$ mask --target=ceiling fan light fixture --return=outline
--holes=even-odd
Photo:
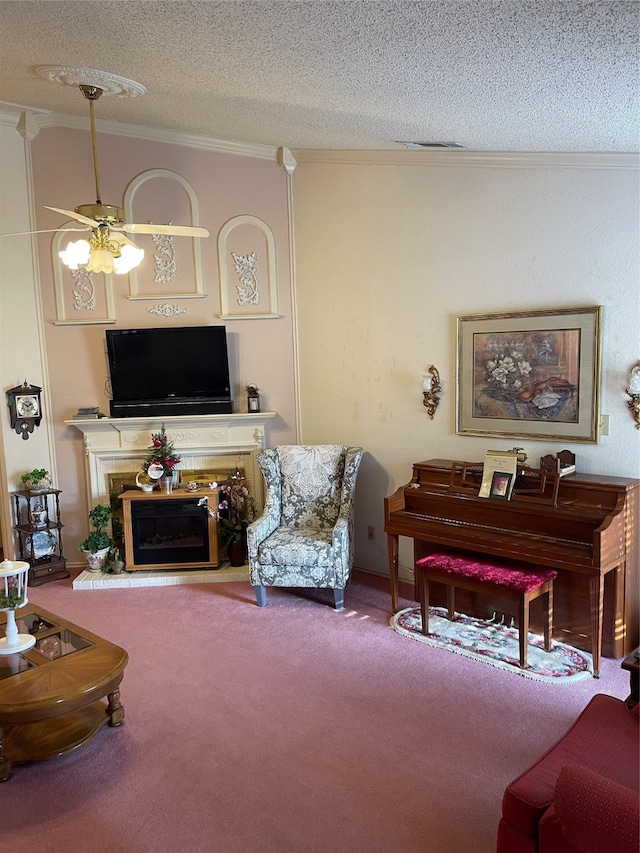
[[[96,230],[90,240],[81,240],[69,243],[66,249],[59,253],[60,258],[67,267],[72,270],[77,270],[79,266],[84,266],[88,272],[102,272],[106,274],[114,273],[120,275],[126,274],[141,264],[144,257],[144,250],[138,247],[124,235],[111,233],[107,227],[102,226]]]

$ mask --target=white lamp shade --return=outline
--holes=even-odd
[[[80,240],[75,242],[70,242],[65,250],[59,252],[59,256],[66,266],[73,270],[77,270],[78,266],[85,265],[89,262],[91,248],[88,240]]]
[[[90,257],[86,265],[87,272],[103,272],[108,274],[114,271],[114,257],[108,249],[99,249],[93,248],[90,253]]]
[[[113,251],[106,245],[96,246],[85,240],[70,242],[65,250],[60,252],[59,255],[64,264],[73,270],[77,270],[79,266],[86,266],[87,272],[126,274],[139,265],[144,257],[144,250],[138,247],[124,235],[112,232],[109,236],[110,243],[113,247]],[[119,256],[115,258],[113,252],[119,250]]]
[[[122,246],[120,258],[113,258],[113,266],[116,274],[125,274],[139,265],[142,261],[144,257],[144,250],[127,241],[128,244]]]

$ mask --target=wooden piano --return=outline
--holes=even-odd
[[[599,672],[601,654],[616,658],[623,657],[639,644],[639,574],[638,518],[640,498],[640,480],[575,473],[563,478],[551,473],[533,489],[519,475],[544,472],[519,466],[513,497],[508,501],[477,497],[484,465],[436,459],[414,464],[412,480],[385,500],[385,530],[387,534],[392,605],[394,612],[398,609],[398,537],[405,536],[414,539],[414,560],[444,547],[514,559],[559,570],[554,587],[554,638],[592,652],[594,676]],[[464,601],[466,613],[486,615],[487,607],[500,611],[491,601],[470,594]]]

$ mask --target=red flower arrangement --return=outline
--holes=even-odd
[[[152,443],[147,457],[143,464],[143,469],[146,473],[151,465],[158,465],[162,467],[164,476],[171,476],[174,468],[181,460],[174,449],[173,442],[169,441],[164,424],[158,433],[152,433]]]

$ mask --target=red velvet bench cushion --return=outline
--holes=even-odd
[[[528,568],[521,564],[516,565],[496,560],[481,560],[449,553],[434,553],[417,561],[416,568],[433,570],[452,577],[451,583],[455,586],[455,578],[469,578],[515,592],[523,593],[530,592],[558,576],[555,570],[536,567]]]
[[[553,604],[553,581],[557,574],[555,570],[537,567],[529,567],[523,564],[517,565],[493,558],[478,559],[474,555],[452,552],[442,552],[429,555],[416,561],[415,568],[417,595],[421,605],[422,631],[427,636],[429,632],[429,583],[434,580],[447,586],[447,607],[449,620],[453,620],[455,607],[455,587],[486,594],[490,588],[503,598],[517,603],[520,668],[526,668],[530,602],[539,597],[543,597],[544,615],[544,647],[548,652],[551,647]]]
[[[596,694],[568,731],[536,762],[507,786],[503,798],[497,848],[498,853],[512,853],[537,850],[538,827],[542,816],[554,799],[556,784],[562,768],[567,765],[579,765],[637,792],[639,784],[638,751],[638,706],[631,712],[622,700],[603,694]]]

